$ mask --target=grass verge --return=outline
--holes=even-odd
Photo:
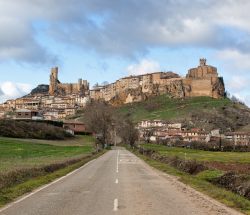
[[[106,152],[104,151],[97,154],[83,158],[82,160],[76,163],[70,165],[64,168],[58,170],[52,173],[30,179],[22,183],[9,187],[0,190],[0,207],[2,207],[8,203],[12,201],[18,197],[26,193],[30,192],[38,187],[49,183],[58,178],[63,176],[76,169],[80,167],[90,161],[100,156]]]
[[[128,149],[142,159],[151,166],[159,170],[164,172],[178,177],[178,180],[207,195],[215,199],[228,206],[248,215],[250,215],[250,201],[232,192],[228,191],[224,189],[211,184],[208,180],[216,177],[222,173],[219,171],[211,170],[207,170],[200,173],[196,175],[191,175],[178,170],[174,168],[167,164],[156,161],[148,157],[141,154],[134,150]]]
[[[169,157],[173,157],[177,156],[183,159],[194,160],[196,160],[200,162],[212,162],[231,163],[236,163],[249,164],[250,166],[250,152],[231,152],[211,151],[207,151],[203,150],[193,149],[178,147],[168,147],[164,145],[156,144],[141,144],[141,145],[144,149],[148,149],[153,150],[162,155]]]
[[[39,140],[27,139],[26,140],[20,139],[6,138],[0,137],[0,174],[15,170],[28,168],[28,169],[56,163],[64,161],[70,159],[76,159],[85,155],[91,155],[94,149],[93,150],[94,138],[87,136],[79,136],[70,140],[56,141]]]

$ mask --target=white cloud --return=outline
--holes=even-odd
[[[112,0],[74,0],[70,1],[64,0],[11,0],[13,1],[0,0],[0,29],[1,33],[0,44],[0,59],[6,59],[10,58],[21,61],[44,62],[51,57],[36,39],[39,33],[57,41],[61,41],[86,50],[86,48],[90,49],[105,55],[135,56],[139,53],[145,53],[149,48],[161,46],[170,47],[197,46],[206,48],[223,49],[234,48],[241,51],[245,50],[250,53],[250,47],[246,46],[250,32],[250,1],[246,0],[239,0],[235,1],[229,0],[220,1],[214,0],[193,0],[191,4],[189,0],[164,0],[160,1],[144,0],[142,5],[141,1],[127,0],[125,5],[122,1]],[[228,28],[232,29],[236,36],[227,33]],[[243,37],[237,34],[238,31],[243,31],[246,35]],[[47,26],[41,29],[41,23]]]
[[[243,90],[249,86],[250,80],[249,81],[246,77],[242,76],[233,76],[230,80],[229,85],[228,83],[228,87],[234,91],[236,91]]]
[[[0,102],[3,102],[9,99],[14,99],[25,95],[31,92],[32,86],[28,84],[20,83],[15,83],[7,81],[0,84]]]
[[[138,64],[133,64],[127,67],[127,72],[128,70],[129,75],[137,75],[149,73],[154,72],[160,71],[160,67],[159,63],[153,60],[146,59],[142,59]]]
[[[242,53],[237,50],[234,50],[228,49],[226,50],[218,51],[216,54],[219,59],[225,61],[226,61],[229,66],[229,67],[233,67],[233,69],[236,69],[237,67],[237,72],[239,72],[239,70],[249,70],[250,68],[250,60],[249,62],[250,57],[250,53]]]

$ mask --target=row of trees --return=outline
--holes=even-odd
[[[121,139],[123,143],[133,146],[138,137],[138,132],[133,123],[129,115],[124,115],[120,113],[113,107],[104,102],[96,102],[96,101],[88,104],[85,110],[84,117],[84,121],[89,130],[95,134],[99,143],[100,143],[103,148],[108,145],[116,143],[117,139]]]

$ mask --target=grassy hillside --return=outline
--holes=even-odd
[[[82,136],[75,139],[75,144],[73,140],[67,141],[56,141],[34,140],[20,140],[12,138],[0,138],[0,173],[7,172],[10,170],[29,168],[37,167],[51,164],[59,162],[63,162],[67,160],[76,158],[80,156],[91,154],[93,150],[93,140],[91,140],[91,137],[87,137]],[[73,145],[68,145],[71,143]]]
[[[245,126],[250,124],[250,110],[246,106],[239,104],[234,104],[231,100],[227,99],[215,99],[208,97],[200,97],[180,99],[175,99],[171,98],[166,95],[162,95],[157,97],[151,98],[149,100],[141,102],[129,104],[119,107],[118,111],[126,114],[130,114],[135,122],[145,119],[159,119],[168,120],[174,122],[182,122],[188,126],[195,127],[203,127],[206,129],[222,128],[222,130],[227,130],[230,128],[234,130]]]

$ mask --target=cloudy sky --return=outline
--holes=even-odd
[[[216,66],[220,75],[224,77],[227,91],[239,98],[250,106],[250,99],[250,4],[249,0],[162,0],[13,0],[0,0],[0,101],[21,96],[40,83],[48,84],[50,67],[59,66],[59,77],[62,82],[75,82],[81,77],[89,80],[91,85],[105,81],[112,82],[123,76],[155,71],[174,71],[184,76],[189,68],[197,66],[199,58],[205,57],[210,65]]]

